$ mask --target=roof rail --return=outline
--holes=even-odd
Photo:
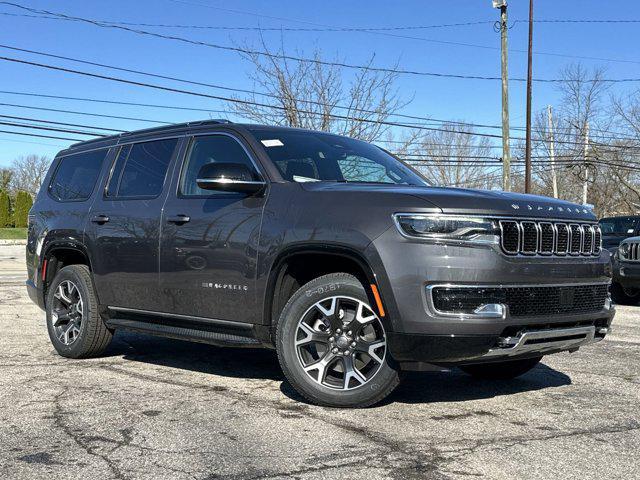
[[[154,127],[132,131],[125,132],[115,135],[97,138],[75,143],[68,148],[72,148],[81,145],[118,138],[128,137],[134,135],[153,133],[167,131],[184,128],[199,126],[222,124],[229,124],[233,122],[225,119],[208,119],[202,120],[165,125],[158,127]]]

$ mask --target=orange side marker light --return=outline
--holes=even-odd
[[[383,307],[382,303],[378,290],[377,286],[375,284],[371,284],[370,286],[379,312],[380,317],[385,317],[385,311]]]

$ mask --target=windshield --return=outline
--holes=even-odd
[[[337,182],[399,184],[423,186],[427,185],[427,181],[395,158],[377,147],[368,143],[335,135],[313,132],[250,128],[251,133],[261,142],[270,158],[286,180],[297,182],[332,181]]]
[[[599,223],[603,234],[608,234],[629,235],[634,234],[636,225],[638,219],[635,217],[619,217],[615,218],[602,219]]]

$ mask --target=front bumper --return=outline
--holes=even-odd
[[[627,288],[640,288],[640,264],[637,262],[622,262],[616,259],[613,264],[613,281]]]
[[[453,285],[465,287],[518,288],[529,286],[536,287],[552,287],[607,285],[611,280],[610,253],[604,250],[599,257],[580,257],[507,256],[500,253],[499,246],[489,245],[478,246],[431,244],[402,237],[395,230],[389,230],[370,246],[379,258],[384,275],[378,276],[385,306],[389,312],[389,351],[395,359],[402,362],[463,363],[503,359],[524,358],[575,349],[603,338],[616,312],[607,300],[601,309],[591,309],[585,313],[559,313],[546,311],[542,314],[520,313],[512,316],[507,308],[499,312],[490,308],[476,314],[450,314],[434,309],[429,288],[436,285]],[[505,338],[520,339],[508,348],[504,348]]]

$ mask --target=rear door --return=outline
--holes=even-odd
[[[162,207],[168,191],[168,185],[173,163],[181,141],[177,137],[120,145],[103,193],[94,202],[85,233],[90,249],[94,279],[101,303],[105,305],[152,311],[157,311],[160,307],[158,287],[160,223]]]
[[[196,183],[197,174],[203,165],[214,162],[243,163],[251,169],[256,179],[264,178],[248,150],[239,139],[227,133],[216,133],[192,137],[188,143],[181,168],[176,168],[170,193],[165,205],[162,222],[160,282],[164,312],[190,316],[253,323],[257,317],[255,284],[257,251],[263,208],[267,193],[251,196],[244,194],[200,189]]]

